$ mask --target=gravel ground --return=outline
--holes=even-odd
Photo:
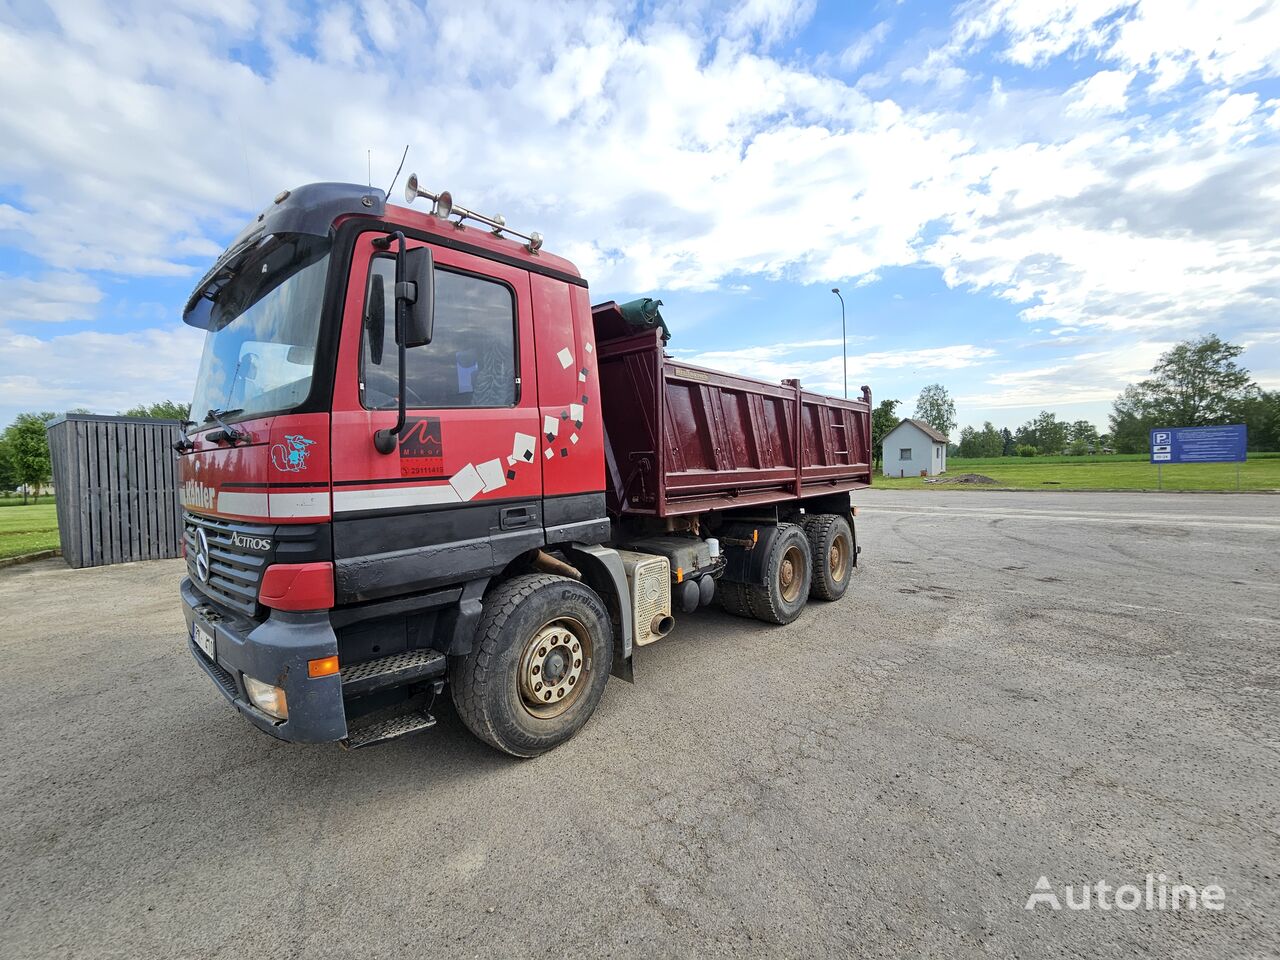
[[[777,629],[707,611],[683,620],[671,637],[638,653],[635,686],[611,681],[598,714],[575,741],[536,761],[511,761],[471,739],[447,706],[430,733],[362,752],[278,744],[240,720],[188,657],[176,595],[179,561],[74,571],[52,560],[0,572],[0,725],[5,741],[0,950],[5,957],[744,956],[1051,956],[1271,957],[1280,954],[1278,879],[1280,498],[1252,496],[870,491],[860,497],[863,568],[843,603],[812,605],[795,625]],[[1034,884],[1143,883],[1147,874],[1227,891],[1223,911],[1027,911]]]

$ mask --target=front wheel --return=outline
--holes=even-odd
[[[487,594],[474,648],[468,655],[451,658],[449,678],[453,701],[461,719],[473,734],[500,750],[519,757],[535,757],[570,739],[587,721],[600,701],[612,664],[613,644],[611,621],[599,596],[587,585],[564,577],[539,574],[515,577]]]

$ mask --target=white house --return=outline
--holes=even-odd
[[[922,474],[933,476],[945,472],[948,439],[928,424],[920,420],[907,418],[884,437],[883,446],[882,475],[893,477],[918,476]]]

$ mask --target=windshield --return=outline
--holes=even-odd
[[[281,235],[268,237],[211,280],[184,318],[187,323],[207,331],[192,407],[192,420],[205,422],[211,410],[230,420],[292,409],[304,400],[310,392],[319,328],[329,246],[328,239],[309,236]]]

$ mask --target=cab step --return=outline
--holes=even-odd
[[[347,738],[341,744],[348,749],[356,749],[372,746],[394,740],[406,735],[430,728],[436,724],[436,718],[424,710],[414,710],[384,718],[350,731]]]
[[[378,690],[442,676],[447,670],[447,657],[438,651],[427,649],[416,649],[340,668],[341,685],[344,698],[356,697]]]

